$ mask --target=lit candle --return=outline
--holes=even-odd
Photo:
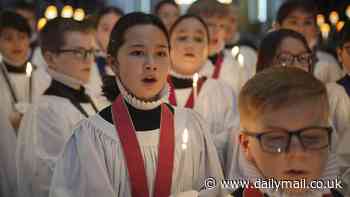
[[[183,151],[185,151],[187,148],[188,139],[189,137],[188,130],[189,129],[185,128],[183,133],[182,136],[182,145],[181,146]]]
[[[51,6],[48,6],[46,10],[44,15],[45,15],[46,18],[50,20],[56,18],[58,14],[56,13],[58,12],[56,7],[53,5],[49,5]]]
[[[237,59],[239,63],[240,67],[244,67],[244,56],[241,54],[239,54],[237,58]]]
[[[66,18],[72,18],[73,16],[73,7],[69,5],[65,5],[62,10],[61,13],[61,17]]]
[[[236,46],[232,48],[231,52],[233,57],[236,58],[240,51],[240,48],[237,46]]]
[[[329,19],[332,24],[332,25],[336,25],[336,24],[339,20],[339,16],[337,12],[336,11],[332,11],[330,14]]]
[[[193,76],[193,92],[194,98],[193,100],[195,105],[195,101],[197,100],[197,93],[198,95],[197,89],[197,85],[199,77],[198,73],[195,73]]]
[[[330,29],[330,25],[327,23],[323,23],[325,24],[322,24],[320,28],[322,35],[323,39],[326,40],[327,40],[329,35]]]
[[[321,26],[324,22],[325,24],[325,19],[324,15],[320,14],[318,14],[317,17],[317,22],[318,26]]]
[[[47,19],[45,18],[40,18],[38,21],[37,26],[37,30],[39,30],[39,31],[46,25],[47,21]]]
[[[81,8],[77,8],[74,12],[73,19],[79,21],[83,21],[85,17],[85,13],[83,9]]]
[[[26,85],[27,83],[26,94],[27,92],[26,98],[28,99],[28,103],[32,102],[31,101],[31,88],[32,90],[31,84],[31,80],[32,70],[33,70],[32,66],[30,62],[29,61],[26,65]]]
[[[336,28],[337,32],[340,32],[344,26],[345,24],[345,22],[343,21],[338,21],[337,25],[336,23]]]
[[[350,5],[348,5],[346,9],[346,14],[349,19],[350,19]]]

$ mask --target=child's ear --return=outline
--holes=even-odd
[[[239,142],[241,149],[242,147],[242,152],[243,152],[245,156],[248,161],[253,161],[253,157],[251,153],[250,144],[250,137],[242,133],[240,133],[239,138]]]
[[[57,56],[57,54],[55,54],[49,51],[44,51],[42,52],[43,56],[44,60],[45,60],[49,67],[54,67],[55,65],[55,56]]]
[[[339,47],[337,47],[336,51],[337,53],[338,60],[341,64],[342,62],[342,49]]]
[[[118,62],[116,58],[111,56],[108,56],[107,59],[107,63],[113,71],[114,73],[118,75],[119,71],[119,66]]]

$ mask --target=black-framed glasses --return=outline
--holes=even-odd
[[[71,53],[77,57],[78,58],[82,58],[80,59],[86,60],[88,57],[95,58],[99,51],[95,49],[88,49],[90,50],[82,49],[60,49],[56,52],[61,53]]]
[[[331,127],[326,127],[317,126],[313,127],[309,127],[294,131],[290,131],[282,129],[260,133],[254,133],[247,131],[242,131],[243,134],[256,138],[258,140],[263,151],[271,153],[279,153],[288,152],[290,147],[291,140],[293,136],[296,136],[299,142],[304,150],[320,150],[329,147],[331,144],[331,135],[332,131],[333,131]]]
[[[279,65],[286,66],[290,66],[292,65],[296,62],[300,64],[301,66],[305,67],[309,67],[313,64],[314,60],[314,57],[312,53],[306,52],[306,53],[295,55],[288,53],[281,53],[277,55],[277,60]]]

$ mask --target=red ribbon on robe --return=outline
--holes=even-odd
[[[169,76],[168,78],[168,83],[170,87],[169,98],[169,103],[173,105],[173,106],[177,106],[176,95],[175,91],[175,87]],[[194,106],[194,91],[193,88],[188,99],[185,105],[185,108],[191,108],[191,110]],[[197,89],[197,94],[198,96],[203,85],[207,78],[206,77],[202,77],[198,80]]]
[[[124,157],[126,161],[131,189],[132,197],[149,197],[150,193],[148,187],[144,161],[142,156],[140,147],[136,136],[136,132],[127,108],[122,96],[120,94],[112,105],[112,111],[113,119],[117,134],[118,135],[123,149]],[[161,104],[161,112],[160,135],[158,149],[158,158],[154,190],[154,197],[159,197],[170,196],[172,181],[172,177],[174,161],[174,149],[175,145],[174,128],[174,119],[173,114],[166,104]]]
[[[220,55],[219,53],[215,63],[214,71],[212,75],[213,80],[214,79],[218,79],[219,77],[220,72],[222,67],[223,59],[224,61],[224,55],[220,53]]]

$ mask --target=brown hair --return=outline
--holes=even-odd
[[[266,109],[277,109],[285,107],[292,104],[297,104],[304,101],[319,100],[325,112],[325,117],[328,117],[329,109],[329,105],[327,91],[323,83],[316,78],[310,73],[304,71],[298,68],[288,67],[272,67],[258,73],[245,84],[242,89],[239,96],[239,110],[242,117],[256,118],[258,114],[262,114]]]
[[[49,51],[52,52],[57,53],[65,44],[65,36],[67,32],[78,32],[89,33],[93,31],[93,25],[87,21],[77,21],[72,19],[62,18],[59,17],[54,19],[48,21],[48,22],[44,27],[40,33],[40,45],[43,52]]]
[[[226,5],[218,2],[215,0],[198,0],[192,4],[189,8],[187,12],[189,14],[198,15],[204,18],[205,17],[217,16],[222,17],[226,17],[230,16],[232,11],[230,7],[230,5]]]

